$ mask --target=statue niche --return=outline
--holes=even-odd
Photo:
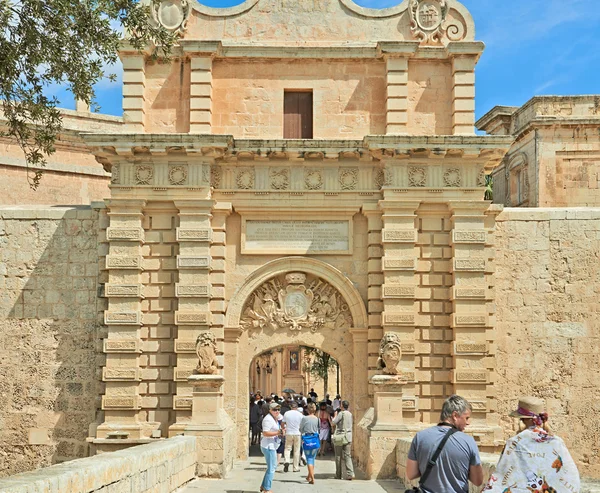
[[[293,272],[286,275],[273,278],[266,282],[253,292],[246,303],[240,323],[242,328],[248,330],[269,329],[274,331],[288,329],[294,331],[309,330],[315,332],[321,329],[338,329],[351,327],[353,323],[348,305],[337,290],[325,281],[317,277],[311,277],[307,279],[307,274],[300,272]]]

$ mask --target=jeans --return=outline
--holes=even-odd
[[[273,478],[277,467],[277,454],[276,450],[261,448],[261,451],[265,457],[267,468],[261,486],[266,491],[271,491]]]
[[[351,454],[351,443],[346,444],[348,445],[334,447],[335,454],[336,472],[336,479],[342,479],[345,475],[345,479],[354,477],[354,472]],[[345,470],[345,474],[344,476],[343,470]]]
[[[293,448],[293,470],[298,471],[299,469],[300,455],[301,435],[286,435],[286,440],[284,452],[285,463],[289,465],[290,459],[290,453]]]

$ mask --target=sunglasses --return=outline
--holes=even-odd
[[[276,412],[280,412],[280,409],[272,409],[272,411]]]

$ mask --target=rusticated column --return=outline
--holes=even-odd
[[[97,439],[110,439],[111,432],[119,431],[127,433],[127,439],[137,439],[150,437],[152,430],[157,428],[159,424],[145,423],[140,411],[139,383],[140,379],[140,357],[142,350],[140,330],[142,324],[141,303],[143,296],[143,288],[141,282],[141,273],[143,269],[142,246],[144,239],[144,231],[142,225],[142,210],[146,203],[144,200],[120,200],[115,199],[107,201],[110,224],[107,230],[107,239],[109,243],[109,252],[106,258],[106,265],[108,272],[108,282],[105,287],[108,300],[108,307],[103,318],[108,329],[108,334],[104,342],[106,361],[102,376],[106,386],[105,394],[102,399],[102,408],[104,412],[104,422],[97,428]],[[98,448],[102,450],[102,445],[98,443]]]
[[[397,332],[402,342],[402,359],[400,365],[408,382],[404,388],[404,395],[415,397],[416,393],[416,380],[415,347],[417,340],[416,328],[418,323],[418,312],[416,298],[416,277],[418,257],[417,238],[416,211],[421,202],[413,201],[384,200],[379,203],[380,207],[383,212],[383,224],[382,241],[384,249],[383,264],[384,281],[383,286],[383,332]]]
[[[494,253],[490,220],[486,214],[489,202],[451,201],[449,205],[451,213],[452,228],[450,241],[453,255],[452,274],[453,278],[451,326],[454,334],[452,352],[453,362],[452,381],[455,393],[461,395],[470,401],[473,407],[472,431],[482,446],[493,446],[494,433],[490,426],[495,424],[491,418],[492,410],[490,404],[493,399],[493,383],[492,378],[494,365],[493,350],[495,317],[488,287],[492,284],[493,264]]]
[[[122,53],[121,58],[123,66],[123,118],[127,131],[132,132],[144,132],[145,104],[145,58],[143,54]]]
[[[457,56],[452,57],[452,80],[453,98],[452,115],[453,135],[474,135],[475,131],[475,68],[477,61],[477,56],[471,55]]]
[[[386,134],[406,135],[408,131],[408,57],[390,57],[386,59],[387,76],[386,109]]]
[[[369,378],[378,373],[376,366],[380,342],[383,336],[382,321],[382,313],[383,309],[382,294],[383,275],[382,266],[382,231],[383,227],[382,212],[376,204],[365,204],[363,207],[363,215],[367,216],[368,226],[368,318],[369,323],[368,334],[368,374]]]
[[[211,130],[212,102],[211,103],[212,89],[212,58],[209,56],[192,56],[191,61],[190,120],[190,133],[195,133],[210,134]]]
[[[178,308],[175,314],[175,323],[177,327],[177,336],[175,340],[175,351],[177,355],[177,364],[174,373],[177,391],[174,400],[175,423],[169,428],[169,436],[181,433],[191,418],[192,402],[192,388],[188,382],[188,378],[198,364],[198,357],[196,353],[196,340],[200,332],[209,330],[211,324],[210,301],[210,275],[211,261],[210,248],[212,236],[211,223],[211,209],[213,204],[212,200],[191,200],[187,201],[175,201],[175,206],[179,211],[179,226],[175,235],[179,246],[179,254],[177,258],[178,280],[176,287],[176,296],[178,300]],[[223,354],[223,335],[221,330],[221,334],[214,334],[217,338],[217,354]]]

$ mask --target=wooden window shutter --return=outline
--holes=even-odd
[[[284,91],[284,139],[313,139],[313,96],[312,92],[300,92]]]

